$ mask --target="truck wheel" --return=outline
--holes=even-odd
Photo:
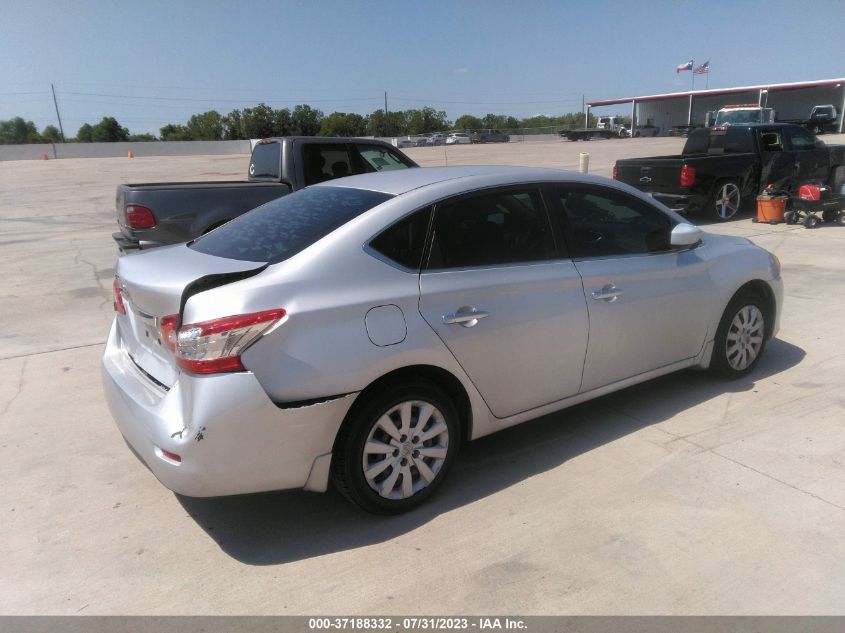
[[[819,223],[819,219],[817,215],[810,213],[806,218],[803,223],[805,228],[810,229],[816,228]]]
[[[836,216],[835,221],[839,226],[845,226],[845,211],[840,211]]]
[[[827,209],[822,211],[822,218],[823,222],[827,223],[831,223],[835,221],[838,211],[831,209]]]
[[[795,213],[794,211],[786,211],[784,214],[784,222],[788,225],[792,225],[796,224]]]
[[[726,221],[734,217],[738,212],[742,203],[742,196],[738,184],[730,180],[725,180],[717,183],[711,195],[711,199],[709,207],[714,218],[719,221]]]

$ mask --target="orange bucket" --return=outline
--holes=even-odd
[[[757,196],[757,222],[772,223],[784,222],[784,216],[786,205],[788,198],[784,197],[779,197]]]

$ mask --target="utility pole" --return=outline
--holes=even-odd
[[[584,129],[588,129],[588,114],[585,105],[585,96],[582,92],[582,111],[584,114]]]
[[[63,128],[59,111],[54,87],[51,82],[51,89],[52,93],[58,121],[61,139],[64,144],[66,138],[64,137]]]
[[[387,97],[387,93],[385,90],[384,95],[384,100],[385,106],[384,104],[385,127],[385,136],[389,138],[389,127],[388,112]]]

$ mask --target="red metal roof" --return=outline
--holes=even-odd
[[[789,83],[761,85],[741,87],[690,91],[614,99],[591,101],[586,102],[588,106],[593,107],[633,102],[653,101],[693,96],[713,96],[763,90],[773,91],[826,86],[840,84],[845,84],[845,78],[834,79]]]

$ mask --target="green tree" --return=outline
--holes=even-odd
[[[179,141],[190,140],[189,132],[185,126],[177,124],[168,124],[160,128],[160,138],[164,141]]]
[[[274,111],[274,117],[273,136],[288,136],[293,134],[294,127],[290,110],[287,108]]]
[[[408,134],[421,134],[444,131],[450,127],[445,111],[438,111],[431,107],[425,107],[420,110],[412,110],[406,111],[408,122]]]
[[[367,132],[367,122],[366,118],[359,114],[338,112],[334,112],[322,119],[320,131],[320,136],[364,136]]]
[[[222,140],[224,131],[223,118],[218,112],[212,110],[201,114],[193,115],[189,120],[186,127],[189,140],[207,140],[211,141]]]
[[[159,140],[155,135],[148,133],[142,133],[138,134],[130,134],[127,140],[137,142],[150,142]]]
[[[235,109],[223,117],[222,121],[223,127],[223,138],[226,140],[240,140],[245,138],[242,133],[242,125],[241,127],[242,118],[240,110]]]
[[[35,124],[31,121],[26,121],[20,117],[16,117],[6,121],[0,121],[0,144],[17,144],[38,143],[43,141],[38,133]]]
[[[483,126],[482,120],[475,116],[466,114],[459,117],[455,122],[454,127],[458,130],[474,130],[481,129]]]
[[[128,130],[120,125],[118,121],[112,117],[103,117],[103,119],[92,128],[91,139],[94,142],[111,142],[126,141],[129,135]]]
[[[309,105],[302,104],[295,106],[291,117],[292,121],[292,134],[297,135],[314,136],[320,132],[321,122],[324,114],[319,110],[310,107]]]
[[[81,126],[78,131],[76,135],[76,142],[93,142],[93,127],[89,124],[86,123]]]
[[[390,137],[407,135],[407,123],[406,113],[399,111],[390,111],[386,118],[383,109],[379,109],[370,114],[367,118],[367,134],[371,136]]]
[[[53,143],[61,141],[61,136],[60,132],[56,127],[52,125],[46,126],[41,134],[42,139],[46,142],[51,142]]]
[[[255,108],[245,108],[241,114],[241,130],[242,138],[249,139],[259,139],[274,136],[275,124],[275,114],[272,108],[263,103],[259,103]]]

